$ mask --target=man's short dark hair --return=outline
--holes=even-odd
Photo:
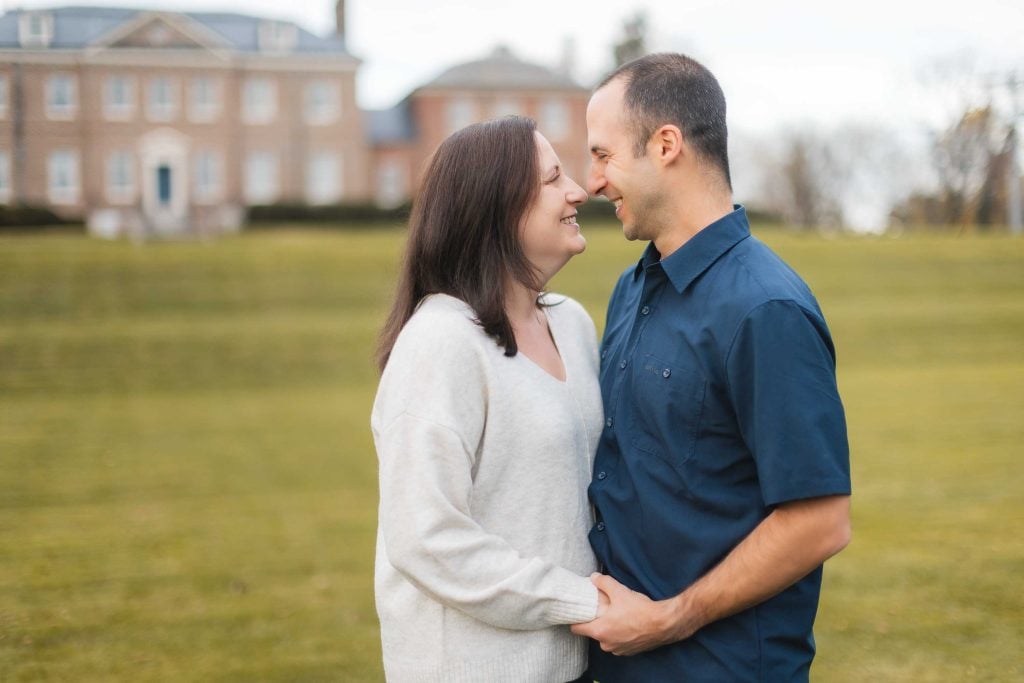
[[[623,79],[625,87],[624,102],[629,123],[632,128],[634,157],[641,157],[645,152],[646,143],[657,128],[668,123],[677,126],[699,157],[719,170],[727,185],[731,188],[727,143],[726,106],[724,94],[715,77],[708,69],[692,58],[676,53],[659,53],[645,56],[624,64],[604,79],[598,89],[617,79]]]

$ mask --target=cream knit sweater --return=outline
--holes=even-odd
[[[473,320],[474,314],[466,303],[446,295],[427,296],[400,334],[380,382],[371,420],[379,460],[380,500],[375,579],[376,601],[381,626],[385,673],[389,681],[557,683],[576,679],[586,667],[586,641],[571,634],[567,625],[595,618],[598,593],[587,577],[596,567],[587,538],[592,516],[586,493],[603,418],[599,386],[596,335],[591,319],[577,301],[549,294],[546,314],[567,371],[566,383],[559,382],[521,353],[511,358]]]

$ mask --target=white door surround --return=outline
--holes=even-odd
[[[172,235],[188,232],[188,193],[190,184],[188,163],[190,140],[186,135],[169,128],[160,128],[144,135],[139,142],[139,152],[141,172],[142,206],[146,222],[157,235]]]

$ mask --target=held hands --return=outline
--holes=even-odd
[[[672,600],[654,601],[642,594],[628,589],[610,576],[594,573],[590,578],[599,591],[598,617],[590,622],[573,625],[571,629],[573,633],[589,637],[599,642],[602,650],[618,655],[633,655],[681,639],[682,634],[678,635],[672,614]]]

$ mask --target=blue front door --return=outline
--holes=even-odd
[[[171,182],[171,171],[170,166],[162,165],[157,168],[158,182],[158,201],[161,206],[168,206],[171,202],[171,193],[172,189]]]

